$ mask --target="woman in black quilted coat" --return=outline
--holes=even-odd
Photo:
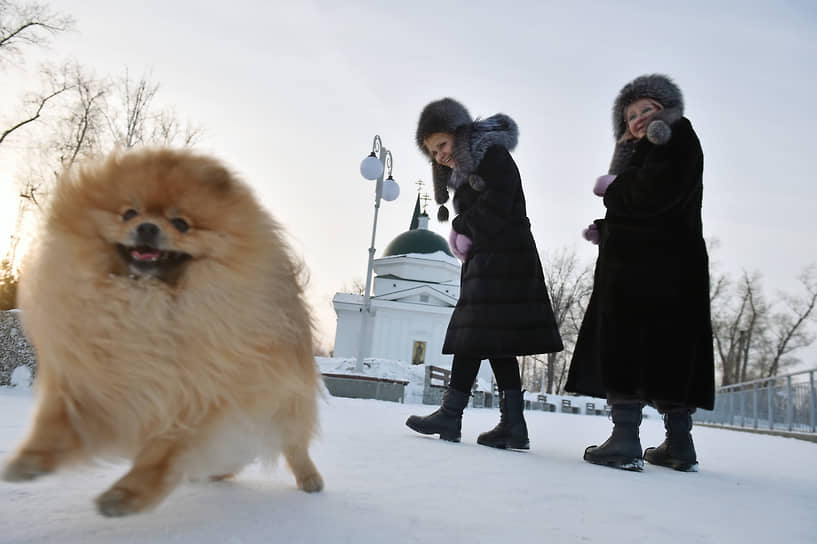
[[[459,102],[446,98],[428,104],[421,114],[416,133],[416,145],[431,159],[436,202],[441,205],[438,215],[440,221],[448,221],[448,210],[444,205],[449,197],[449,188],[454,190],[453,204],[456,214],[449,239],[453,251],[462,261],[460,297],[449,324],[442,352],[454,355],[451,379],[440,409],[426,417],[412,416],[406,421],[409,428],[424,434],[439,434],[442,439],[459,442],[461,435],[461,419],[482,359],[489,359],[500,391],[501,420],[494,429],[479,435],[477,443],[500,448],[529,449],[529,439],[523,415],[523,401],[517,356],[561,351],[563,347],[550,303],[536,246],[531,233],[519,171],[509,152],[516,146],[518,135],[516,123],[507,115],[499,114],[475,122]]]

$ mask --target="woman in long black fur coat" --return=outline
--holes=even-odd
[[[571,364],[566,390],[609,399],[614,427],[611,437],[603,445],[587,447],[583,458],[589,462],[632,470],[642,470],[643,460],[689,472],[697,469],[697,460],[691,436],[691,414],[697,408],[712,409],[714,401],[714,369],[710,313],[708,258],[701,227],[703,152],[689,120],[683,117],[682,91],[665,75],[644,75],[627,84],[618,95],[613,108],[614,131],[617,143],[609,174],[597,179],[593,193],[603,197],[607,212],[604,220],[597,220],[584,231],[585,238],[599,245],[592,295],[583,321]],[[659,446],[642,452],[638,432],[643,402],[653,405],[665,416],[666,440]]]
[[[489,359],[500,391],[501,420],[494,429],[479,435],[477,443],[500,448],[529,449],[529,439],[523,415],[523,401],[517,356],[561,351],[563,347],[549,299],[537,250],[530,228],[519,172],[509,152],[516,146],[518,134],[515,122],[503,113],[474,122],[465,108],[450,97],[427,104],[420,117],[416,134],[417,146],[431,159],[436,202],[441,205],[438,215],[440,222],[449,219],[445,204],[449,197],[448,188],[454,189],[453,205],[457,215],[453,221],[450,239],[452,250],[462,261],[460,296],[449,324],[442,353],[454,354],[450,383],[440,409],[426,417],[410,416],[406,423],[413,430],[426,434],[439,434],[442,439],[459,442],[461,435],[461,419],[482,359]]]

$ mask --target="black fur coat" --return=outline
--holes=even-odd
[[[461,270],[461,293],[447,330],[443,352],[481,358],[547,353],[561,351],[563,347],[550,302],[537,249],[530,228],[519,172],[506,146],[511,139],[515,143],[515,132],[510,139],[506,129],[516,125],[495,124],[496,119],[490,118],[457,130],[453,154],[457,165],[448,182],[455,190],[453,202],[457,215],[451,224],[454,230],[469,237],[473,243]]]
[[[607,212],[604,220],[596,221],[600,236],[593,291],[582,325],[572,360],[566,387],[567,391],[605,398],[608,393],[637,397],[649,403],[674,403],[711,410],[714,402],[714,366],[709,297],[708,255],[703,237],[701,220],[703,155],[699,141],[689,121],[682,117],[671,125],[671,138],[663,146],[644,138],[637,142],[604,197]]]

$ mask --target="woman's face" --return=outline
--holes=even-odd
[[[453,151],[454,135],[449,133],[438,132],[430,135],[424,140],[424,144],[433,160],[442,165],[453,169],[456,166],[453,155]]]
[[[647,127],[649,121],[656,113],[662,109],[660,105],[654,100],[647,98],[640,98],[628,106],[625,111],[625,117],[629,131],[635,139],[639,140],[645,136]]]

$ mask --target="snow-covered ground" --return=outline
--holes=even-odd
[[[475,445],[476,435],[494,426],[499,412],[489,409],[468,409],[463,424],[463,443],[454,444],[415,434],[403,425],[407,415],[432,411],[430,406],[328,397],[322,404],[322,436],[313,446],[313,456],[326,481],[325,491],[311,496],[298,490],[283,463],[271,472],[253,464],[231,482],[184,484],[151,513],[118,519],[101,518],[93,509],[92,500],[126,470],[126,465],[104,465],[62,472],[25,485],[0,482],[0,543],[110,544],[115,543],[376,543],[466,543],[483,542],[610,543],[633,542],[744,544],[758,542],[817,543],[817,444],[797,440],[709,428],[694,429],[701,469],[698,473],[682,473],[648,465],[642,474],[589,465],[580,458],[585,445],[605,440],[611,425],[605,417],[538,412],[526,412],[533,448],[528,452],[501,451]],[[33,404],[32,393],[0,387],[0,457],[6,458],[24,433]],[[660,443],[664,431],[658,418],[648,418],[641,427],[644,446]]]

